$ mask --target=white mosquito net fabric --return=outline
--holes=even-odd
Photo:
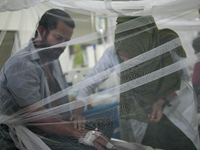
[[[98,149],[95,142],[91,145],[79,142],[81,138],[92,140],[92,134],[89,139],[84,135],[88,132],[101,132],[105,145],[99,144],[105,149],[110,149],[108,140],[119,149],[126,150],[178,149],[200,149],[198,126],[199,122],[198,118],[199,88],[198,64],[200,56],[198,52],[199,47],[198,43],[200,27],[199,12],[200,2],[196,0],[154,0],[132,1],[116,1],[106,0],[102,1],[88,0],[20,0],[16,1],[6,0],[0,0],[1,31],[0,36],[0,65],[1,69],[0,84],[0,149],[5,150],[13,149],[28,150],[81,150]],[[51,29],[43,41],[42,31],[38,27],[38,23],[42,15],[49,9],[59,9],[67,12],[75,23],[75,26],[71,40],[59,36],[54,30],[64,34],[71,30],[67,29],[60,32],[55,28]],[[64,47],[66,49],[58,59],[44,63],[42,59],[47,57],[41,55],[48,51],[59,50]],[[81,110],[80,114],[86,119],[78,122],[85,125],[85,130],[79,131],[73,125],[77,122],[70,117],[78,115],[76,110]],[[57,19],[68,22],[68,18],[56,14]],[[48,37],[56,39],[62,38],[63,42],[55,43]],[[36,45],[38,39],[41,45]]]

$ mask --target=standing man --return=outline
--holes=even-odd
[[[54,46],[70,40],[75,26],[74,22],[66,12],[58,9],[51,9],[44,13],[39,22],[34,38],[30,40],[29,45],[12,56],[5,64],[1,71],[0,84],[0,106],[1,116],[6,115],[11,117],[14,115],[16,120],[21,118],[21,116],[16,114],[20,111],[28,110],[34,104],[66,88],[66,82],[63,77],[59,65],[58,59],[64,50],[66,46],[55,48]],[[69,122],[70,112],[65,112],[61,114],[49,115],[53,113],[48,111],[48,117],[43,117],[29,121],[17,122],[9,123],[8,119],[0,122],[1,123],[0,134],[1,138],[0,146],[7,150],[8,149],[46,149],[48,148],[56,150],[73,150],[95,149],[102,150],[106,147],[109,149],[116,149],[104,135],[97,131],[86,131],[88,130],[81,131],[77,129]],[[43,112],[47,110],[63,104],[68,103],[68,97],[65,96],[34,109],[34,111],[27,114],[23,114],[23,116],[28,116],[32,113]],[[13,127],[26,125],[26,123],[32,123],[33,125],[27,127],[35,134],[32,134],[36,139],[35,141],[29,140],[34,139],[33,136],[29,136],[31,139],[27,138],[23,135],[30,133],[28,129],[25,134],[19,134],[18,128],[13,128]],[[36,136],[34,135],[36,134],[40,136],[42,140]],[[13,145],[12,140],[14,141],[15,145]],[[41,101],[42,104],[45,101]]]

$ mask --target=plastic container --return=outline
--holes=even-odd
[[[65,75],[68,86],[69,87],[73,85],[73,82],[71,76],[70,77],[69,73],[65,73],[67,74]]]
[[[77,70],[75,75],[74,76],[73,81],[73,85],[77,84],[78,83],[82,80],[82,77],[80,73],[80,70]]]

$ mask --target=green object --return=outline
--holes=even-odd
[[[143,122],[149,122],[148,116],[152,111],[152,107],[154,103],[158,100],[162,98],[167,97],[173,92],[179,89],[181,80],[178,71],[153,81],[120,94],[120,118],[125,119],[136,119]],[[118,57],[120,63],[124,62],[124,59],[122,59],[122,54],[123,57],[133,58],[137,56],[172,40],[178,38],[178,35],[173,31],[169,29],[158,30],[158,29],[152,16],[147,16],[140,19],[136,19],[135,21],[141,20],[137,24],[147,24],[141,27],[116,34],[115,38],[118,39],[123,38],[123,40],[116,40],[115,47]],[[124,84],[128,82],[163,68],[170,65],[174,63],[170,52],[166,52],[168,53],[163,54],[129,69],[121,72],[121,84]],[[186,57],[185,51],[181,45],[175,49],[173,49],[178,55],[182,57]],[[121,18],[119,23],[123,23],[123,18]],[[124,21],[131,20],[125,17]]]
[[[118,25],[119,24],[135,19],[140,17],[138,16],[121,16],[123,17],[118,17],[116,21]]]
[[[84,67],[84,64],[83,51],[80,44],[76,44],[75,46],[74,44],[74,51],[75,49],[74,55],[73,64],[73,68]]]

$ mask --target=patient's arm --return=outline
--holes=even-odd
[[[51,115],[47,114],[49,115],[46,117],[34,120],[34,123],[41,123],[41,125],[34,125],[45,132],[57,135],[62,135],[70,137],[73,137],[79,140],[80,144],[82,142],[83,144],[88,145],[87,143],[87,139],[88,141],[86,134],[87,136],[89,132],[91,133],[92,131],[86,131],[88,130],[81,131],[77,129],[74,128],[74,125],[68,122],[65,122],[57,117],[56,115],[50,114]],[[93,138],[93,139],[90,144],[91,145],[89,146],[93,146],[99,150],[104,150],[102,146],[104,146],[111,145],[110,149],[117,150],[117,148],[112,144],[110,140],[101,133],[100,134],[99,132],[100,136]],[[43,111],[47,109],[43,107],[40,107],[33,112],[36,112]],[[87,138],[86,142],[84,142],[82,141]],[[24,106],[22,109],[25,108]],[[28,107],[27,105],[26,107]],[[52,112],[48,112],[50,113]],[[92,145],[91,144],[92,142]]]
[[[85,136],[85,133],[79,131],[75,129],[74,128],[73,124],[69,123],[70,122],[65,122],[56,115],[52,114],[45,117],[34,120],[34,123],[39,123],[38,125],[34,125],[38,128],[46,132],[53,134],[62,135],[78,138]],[[36,112],[43,111],[47,109],[42,106],[40,107],[33,112]],[[24,108],[28,107],[27,105],[26,107],[22,107]],[[51,113],[50,111],[49,113]]]

